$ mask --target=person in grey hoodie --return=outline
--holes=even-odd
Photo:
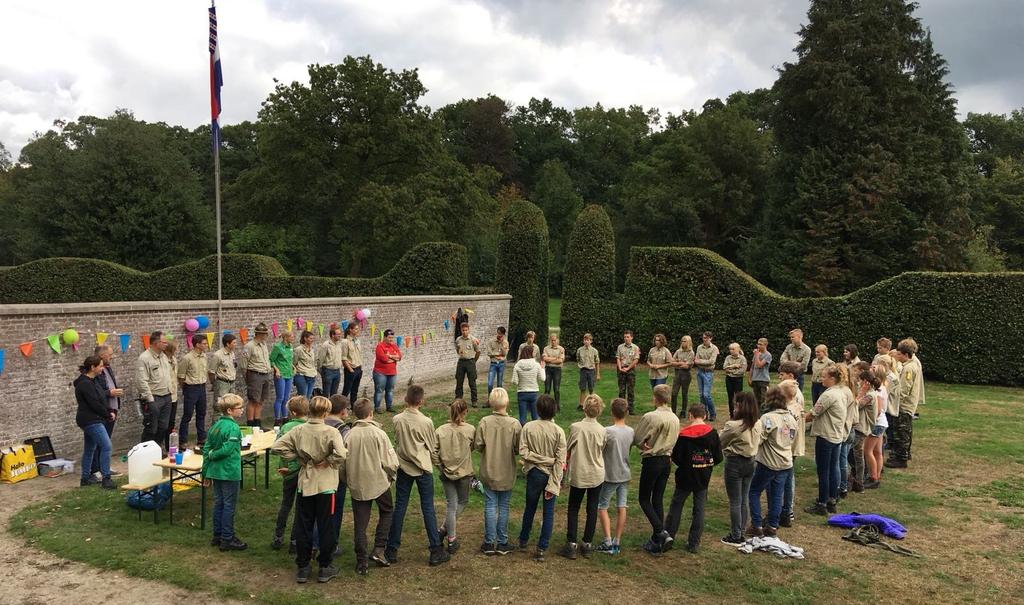
[[[517,388],[517,394],[518,414],[521,425],[525,425],[527,421],[526,416],[528,410],[532,421],[539,418],[536,404],[538,395],[541,387],[544,383],[546,378],[544,368],[535,360],[534,345],[524,344],[519,351],[519,359],[514,366],[511,381]]]

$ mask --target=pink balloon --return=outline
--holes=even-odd
[[[185,321],[184,325],[186,332],[196,332],[199,328],[199,322],[194,318],[190,318]]]
[[[364,310],[358,310],[356,313],[356,318],[360,321],[362,321],[366,319],[365,313]]]

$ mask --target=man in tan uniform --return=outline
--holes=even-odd
[[[907,468],[907,462],[912,459],[911,452],[914,414],[924,399],[924,384],[922,367],[916,353],[918,349],[917,344],[912,338],[900,340],[897,346],[894,357],[902,366],[899,376],[899,388],[900,394],[899,411],[893,433],[889,459],[883,465],[889,468]]]
[[[181,450],[188,443],[189,433],[189,424],[194,413],[196,419],[197,439],[197,446],[200,447],[205,443],[206,431],[207,386],[208,382],[207,355],[208,342],[205,336],[200,334],[195,334],[192,338],[192,350],[183,357],[178,367],[178,379],[182,383],[183,399],[183,408],[182,417],[178,428]]]
[[[480,355],[480,341],[470,334],[470,327],[467,322],[460,325],[461,335],[455,340],[455,346],[458,358],[456,372],[455,399],[463,398],[464,379],[468,379],[471,396],[471,407],[477,407],[478,397],[476,382],[477,378],[476,363]]]
[[[260,426],[263,404],[269,401],[273,379],[269,355],[269,349],[266,342],[269,331],[266,325],[261,322],[256,326],[253,340],[247,343],[243,351],[242,362],[247,390],[248,407],[246,413],[248,426]]]
[[[236,338],[233,334],[227,333],[222,336],[222,348],[211,355],[208,364],[208,370],[213,388],[215,401],[221,397],[231,392],[236,378],[236,371],[233,354],[236,344]]]

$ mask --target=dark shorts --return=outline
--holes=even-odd
[[[596,370],[594,369],[580,368],[579,373],[579,388],[581,392],[585,390],[593,394],[595,387],[595,380]]]
[[[269,373],[264,374],[251,371],[247,371],[245,378],[247,390],[247,397],[249,401],[260,403],[269,403],[271,400],[271,391],[273,384],[273,375]]]

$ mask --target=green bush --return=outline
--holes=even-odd
[[[919,353],[927,376],[949,382],[1024,385],[1024,364],[1013,362],[1024,348],[1024,273],[954,273],[908,272],[838,298],[785,298],[773,292],[712,251],[690,248],[633,248],[625,287],[630,303],[622,308],[614,325],[633,328],[643,349],[657,331],[667,334],[673,350],[682,334],[690,334],[697,343],[702,332],[711,329],[720,348],[735,340],[749,353],[758,337],[767,337],[776,361],[788,340],[787,333],[792,327],[803,327],[808,345],[828,344],[833,360],[841,357],[842,347],[850,342],[858,346],[865,361],[874,357],[876,339],[884,335],[894,340],[912,336],[920,346]],[[571,305],[567,295],[562,305]]]
[[[599,205],[590,205],[579,213],[568,243],[563,282],[563,301],[560,325],[560,340],[569,355],[573,356],[577,348],[582,345],[583,333],[591,332],[594,337],[594,344],[602,353],[603,358],[613,355],[621,335],[618,314],[621,297],[615,290],[615,252],[614,233],[608,213]]]
[[[548,229],[543,212],[535,205],[525,200],[516,200],[510,204],[500,223],[495,276],[495,286],[498,291],[512,294],[509,313],[508,339],[514,355],[519,343],[524,342],[526,332],[532,330],[536,332],[538,344],[547,340],[548,260]]]
[[[216,300],[216,256],[209,256],[199,260],[147,273],[110,262],[92,259],[62,258],[42,259],[0,271],[0,301],[6,304],[91,302],[145,300]],[[422,243],[406,253],[390,271],[377,278],[350,278],[303,276],[289,276],[277,260],[265,256],[245,254],[223,254],[223,295],[225,299],[340,297],[355,296],[377,296],[439,292],[443,289],[467,289],[468,263],[466,249],[458,244],[443,242]]]

